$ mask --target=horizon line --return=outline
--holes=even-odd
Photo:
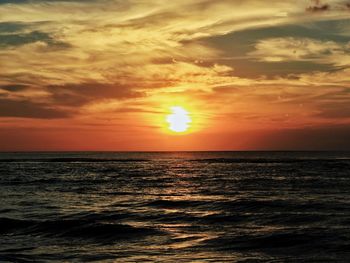
[[[350,152],[350,149],[346,150],[337,150],[331,149],[329,150],[146,150],[90,150],[26,150],[0,151],[1,155],[3,153],[174,153],[179,152],[177,153],[208,152]]]

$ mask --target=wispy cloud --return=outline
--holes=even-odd
[[[255,45],[255,50],[248,55],[261,61],[271,62],[294,61],[312,61],[318,63],[332,64],[338,66],[347,66],[350,62],[350,43],[337,43],[333,41],[323,41],[307,38],[301,38],[288,37],[284,38],[273,38],[261,40]]]

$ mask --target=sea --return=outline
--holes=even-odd
[[[350,152],[37,152],[33,153],[0,153],[0,262],[328,262],[350,262]]]

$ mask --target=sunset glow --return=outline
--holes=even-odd
[[[313,150],[350,148],[350,76],[350,40],[349,3],[341,0],[317,1],[258,1],[197,0],[161,1],[111,0],[73,1],[21,0],[22,1],[0,1],[0,150],[209,150],[249,150],[306,149]],[[169,112],[170,107],[182,107],[187,113],[177,110]]]

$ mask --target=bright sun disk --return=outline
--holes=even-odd
[[[188,112],[183,108],[179,106],[173,106],[175,107],[171,107],[171,110],[172,114],[168,115],[166,119],[166,120],[169,124],[169,127],[168,127],[171,131],[181,133],[179,132],[184,132],[188,130],[190,126],[189,123],[193,122],[192,121],[190,117]]]

